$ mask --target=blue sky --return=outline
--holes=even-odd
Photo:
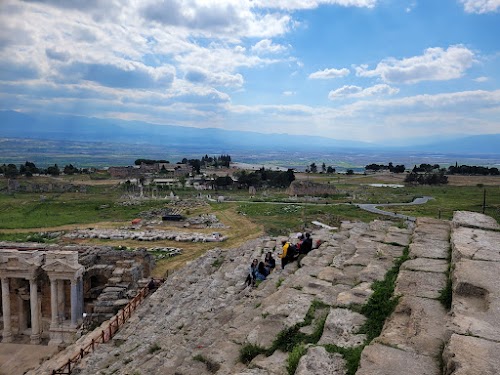
[[[0,109],[141,121],[160,124],[243,130],[270,133],[308,134],[333,138],[392,143],[427,137],[431,138],[500,133],[500,0],[117,0],[0,0]]]

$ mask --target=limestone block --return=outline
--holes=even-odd
[[[422,271],[429,272],[446,273],[449,264],[447,260],[442,259],[417,258],[409,260],[402,264],[401,269],[411,271]]]
[[[453,275],[453,292],[452,311],[453,315],[452,326],[453,330],[457,333],[471,335],[491,340],[500,341],[500,280],[498,276],[500,273],[500,263],[468,260],[463,260],[457,263]]]
[[[486,215],[474,212],[460,211],[455,211],[452,222],[454,226],[471,226],[483,228],[488,229],[500,229],[500,225],[496,221],[495,219]]]
[[[350,258],[345,261],[344,265],[347,266],[356,265],[367,266],[373,259],[376,253],[376,249],[377,248],[374,247],[370,248],[358,248],[355,254]]]
[[[287,326],[291,326],[304,320],[306,314],[314,298],[315,297],[292,288],[280,288],[279,290],[266,298],[262,302],[263,313],[272,316],[280,316],[286,327]]]
[[[398,244],[402,246],[406,246],[409,244],[410,240],[410,232],[406,229],[402,229],[395,227],[390,227],[383,240],[383,242],[388,243],[394,243]]]
[[[457,261],[462,258],[500,262],[500,253],[499,249],[500,239],[500,232],[489,231],[478,229],[474,229],[463,227],[454,229],[451,241],[452,241],[453,259]]]
[[[395,258],[401,257],[403,254],[403,247],[399,246],[392,245],[384,243],[379,243],[377,246],[377,250],[376,254],[377,258],[382,259],[388,259],[391,261]]]
[[[359,281],[364,282],[372,282],[378,280],[383,280],[388,269],[388,264],[384,264],[380,262],[376,263],[372,261],[371,263],[360,272],[358,277]]]
[[[430,356],[420,355],[412,351],[407,351],[376,343],[372,343],[363,349],[359,368],[355,375],[441,375],[441,370],[435,356]]]
[[[395,310],[385,324],[384,329],[381,335],[377,340],[383,344],[397,347],[404,350],[411,351],[429,356],[433,356],[440,352],[442,344],[445,340],[446,328],[446,311],[440,302],[432,299],[407,296],[401,298]]]
[[[450,375],[495,375],[499,373],[500,365],[500,343],[490,341],[475,337],[453,334],[443,353],[443,359],[445,366],[444,373]]]
[[[402,295],[419,297],[430,298],[438,298],[441,290],[446,286],[446,275],[440,273],[416,271],[400,270],[396,283],[395,295]]]
[[[362,326],[366,319],[363,315],[360,314],[347,309],[335,308],[336,309],[331,309],[326,320],[322,336],[318,343],[319,345],[332,344],[342,347],[353,347],[361,345],[367,336],[363,334],[356,334],[357,330]]]
[[[313,374],[318,375],[346,375],[345,366],[345,362],[341,355],[328,353],[323,347],[318,346],[316,347],[310,347],[305,355],[301,357],[299,364],[294,375],[309,375]]]
[[[272,355],[268,357],[264,355],[260,355],[253,359],[249,367],[256,367],[261,370],[265,369],[270,375],[287,375],[286,362],[287,364],[288,353],[285,353],[277,349]]]
[[[339,293],[337,297],[337,305],[342,306],[348,306],[354,304],[358,304],[362,305],[367,301],[373,292],[370,287],[371,283],[365,283],[360,284],[353,288],[347,291]]]
[[[429,240],[423,240],[425,241],[414,242],[409,245],[409,254],[410,258],[416,258],[420,257],[424,258],[443,259],[448,259],[449,253],[450,245],[448,241]]]

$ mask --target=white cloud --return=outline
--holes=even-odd
[[[489,78],[484,76],[480,76],[482,77],[478,77],[472,80],[476,81],[474,82],[478,82],[480,83],[485,82],[489,80]]]
[[[464,10],[468,13],[477,13],[479,14],[498,11],[500,8],[500,0],[459,0],[464,6]]]
[[[322,5],[335,5],[347,7],[360,7],[373,8],[377,4],[378,0],[274,0],[270,1],[268,0],[253,0],[254,5],[258,7],[267,8],[271,8],[287,10],[313,9],[318,7]]]
[[[273,44],[273,42],[269,39],[263,39],[255,44],[251,49],[254,52],[258,54],[274,53],[278,53],[286,51],[287,48],[285,46],[278,44]]]
[[[344,86],[336,90],[329,91],[328,99],[333,100],[343,97],[352,98],[364,98],[376,96],[397,94],[399,91],[399,89],[391,87],[385,84],[379,84],[364,89],[358,86]]]
[[[284,91],[282,94],[285,96],[292,96],[296,95],[296,92],[294,91]]]
[[[250,1],[214,0],[192,0],[188,2],[180,0],[163,1],[159,0],[149,0],[139,9],[139,13],[144,19],[170,27],[184,28],[204,34],[212,36],[216,34],[234,37],[269,37],[283,34],[289,29],[291,19],[289,15],[276,12],[256,12],[252,9],[254,5]]]
[[[343,77],[348,76],[350,72],[348,68],[337,69],[331,68],[333,69],[325,69],[321,71],[317,71],[309,75],[310,80],[311,79],[330,79]]]
[[[438,47],[426,49],[423,55],[408,58],[400,60],[393,58],[389,58],[380,62],[374,70],[369,70],[367,66],[363,65],[356,67],[356,75],[363,77],[380,77],[384,82],[395,83],[416,83],[422,81],[438,81],[454,79],[462,77],[466,70],[471,67],[474,61],[474,53],[466,47],[459,45],[451,46],[446,50]]]

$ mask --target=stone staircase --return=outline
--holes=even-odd
[[[152,295],[114,338],[114,344],[104,345],[79,365],[78,374],[206,375],[213,374],[237,374],[284,375],[289,373],[288,363],[291,353],[275,348],[277,338],[297,327],[301,335],[312,335],[320,321],[324,323],[319,339],[304,346],[302,355],[294,373],[298,375],[347,374],[347,364],[342,355],[330,349],[336,347],[345,350],[360,348],[367,335],[358,331],[367,318],[359,313],[359,307],[367,302],[373,293],[373,282],[382,280],[408,246],[409,259],[400,266],[394,293],[401,296],[394,312],[387,320],[380,336],[363,349],[357,374],[384,375],[419,374],[497,374],[500,367],[500,315],[498,299],[499,252],[500,234],[494,221],[468,213],[457,213],[452,223],[433,219],[418,219],[414,227],[400,229],[391,222],[377,221],[370,223],[343,223],[338,233],[320,229],[312,233],[314,240],[321,240],[322,244],[303,259],[301,269],[293,262],[280,271],[279,267],[256,288],[245,288],[244,282],[249,264],[253,258],[263,259],[265,252],[279,252],[280,238],[266,238],[249,242],[240,248],[227,250],[213,249],[175,273]],[[249,345],[267,352],[254,356],[246,363],[240,362],[240,350]],[[452,277],[453,299],[449,312],[439,300]],[[314,304],[322,304],[307,325]]]
[[[483,215],[467,212],[456,212],[452,223],[429,219],[418,219],[410,247],[410,259],[404,263],[398,276],[395,293],[402,296],[395,311],[387,321],[381,335],[365,348],[362,354],[358,375],[372,374],[459,375],[471,374],[492,375],[500,373],[500,279],[500,233],[496,221]],[[451,275],[451,306],[448,312],[438,299],[446,287]]]

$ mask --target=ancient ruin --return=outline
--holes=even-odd
[[[464,375],[473,373],[491,375],[498,373],[500,353],[499,338],[500,315],[498,286],[500,229],[495,221],[481,214],[457,212],[452,222],[421,217],[403,229],[388,221],[361,223],[343,222],[339,230],[319,229],[312,232],[314,240],[321,240],[320,246],[303,259],[301,269],[293,262],[282,271],[278,268],[255,289],[243,285],[248,266],[253,258],[260,258],[269,251],[278,255],[281,238],[263,238],[251,241],[236,249],[213,249],[172,275],[139,309],[109,343],[100,345],[94,353],[83,358],[76,370],[79,374],[198,374],[285,375],[290,373],[291,348],[282,340],[296,336],[310,340],[303,345],[292,374],[346,374],[348,363],[340,352],[360,349],[360,361],[356,374]],[[368,319],[360,310],[374,294],[374,282],[383,280],[403,253],[407,256],[398,269],[394,292],[399,297],[395,310],[387,319],[380,334],[367,342],[368,333],[360,330]],[[75,343],[27,374],[49,375],[89,340],[83,336]],[[254,351],[248,358],[241,355],[246,347]]]
[[[75,341],[77,332],[85,318],[98,321],[105,320],[114,314],[119,308],[127,303],[127,293],[131,293],[147,281],[153,264],[152,256],[145,251],[134,253],[113,250],[109,248],[41,246],[34,248],[29,245],[0,243],[0,274],[2,289],[1,301],[2,309],[2,342],[25,342],[24,337],[29,337],[30,344],[39,344],[43,341],[51,345],[66,345]]]

